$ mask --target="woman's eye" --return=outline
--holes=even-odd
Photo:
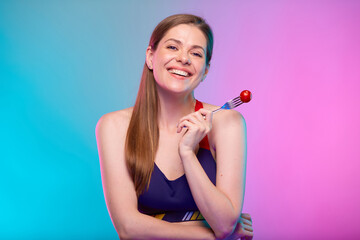
[[[198,57],[202,57],[202,54],[194,52],[193,55]]]
[[[177,50],[177,48],[175,46],[171,46],[171,45],[166,48],[173,50]]]

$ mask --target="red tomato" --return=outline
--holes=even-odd
[[[243,90],[240,94],[240,98],[242,102],[246,103],[250,101],[252,97],[252,95],[250,91],[248,90]]]

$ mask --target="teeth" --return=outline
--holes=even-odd
[[[181,70],[175,69],[170,69],[169,71],[170,73],[174,73],[178,75],[180,75],[186,77],[189,75],[187,72]]]

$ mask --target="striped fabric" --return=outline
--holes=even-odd
[[[153,217],[170,222],[174,222],[191,221],[205,220],[201,213],[198,211],[187,211],[185,212],[170,212],[159,214],[153,215]]]

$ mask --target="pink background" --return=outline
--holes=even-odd
[[[196,95],[211,102],[215,98],[217,105],[235,96],[244,88],[253,91],[253,101],[238,108],[247,121],[248,133],[248,168],[244,212],[252,213],[256,239],[360,239],[360,176],[360,93],[360,1],[241,1],[226,9],[214,9],[209,15],[209,21],[214,28],[216,45],[213,63],[214,75],[209,74],[208,80]],[[209,91],[207,84],[214,86]]]

